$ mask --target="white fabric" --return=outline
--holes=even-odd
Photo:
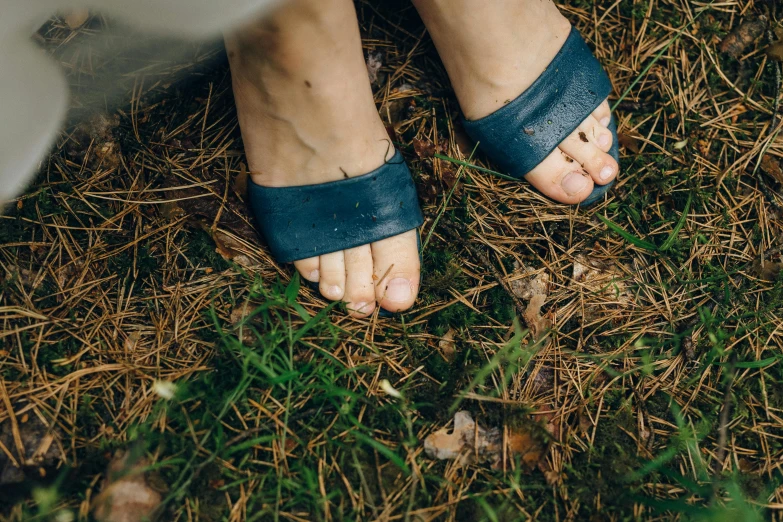
[[[85,8],[122,20],[146,31],[191,38],[213,37],[217,33],[260,13],[278,0],[0,0],[0,205],[16,196],[23,190],[56,137],[65,115],[68,101],[67,85],[58,65],[31,41],[31,30],[55,13]]]

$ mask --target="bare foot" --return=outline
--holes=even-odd
[[[483,2],[478,9],[474,0],[413,0],[432,37],[446,68],[465,117],[469,120],[476,120],[492,113],[520,95],[541,75],[563,45],[572,27],[550,0],[495,0]],[[618,163],[608,153],[614,137],[608,127],[611,115],[608,102],[604,101],[590,116],[525,178],[542,193],[559,202],[574,204],[584,201],[591,193],[595,185],[605,185],[615,179],[619,171]]]
[[[234,93],[247,158],[253,181],[262,186],[288,186],[317,184],[365,174],[381,166],[395,153],[375,106],[364,61],[355,10],[351,0],[292,0],[280,6],[273,14],[226,37],[226,46],[231,68]],[[377,304],[393,313],[411,307],[418,293],[420,270],[416,230],[373,243],[294,262],[303,279],[318,283],[321,294],[327,299],[345,301],[352,316],[363,317],[372,313]]]

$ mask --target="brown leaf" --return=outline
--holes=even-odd
[[[546,301],[546,295],[536,294],[530,300],[524,312],[524,318],[526,323],[529,327],[535,339],[539,339],[551,328],[551,321],[547,318],[541,315],[541,310]]]
[[[386,125],[385,128],[388,136],[392,143],[396,143],[399,142],[399,138],[394,127],[390,125]]]
[[[775,282],[783,269],[783,262],[777,262],[767,259],[764,260],[758,259],[754,262],[752,269],[755,274],[761,279],[770,282]]]
[[[445,186],[447,190],[451,190],[457,182],[457,174],[453,167],[448,165],[441,168],[441,179]]]
[[[450,328],[439,341],[438,346],[441,354],[446,361],[451,362],[454,360],[456,353],[456,344],[454,339],[456,332],[453,328]]]
[[[578,313],[582,315],[585,321],[589,321],[606,314],[610,309],[627,308],[633,305],[633,298],[624,280],[625,275],[620,268],[612,262],[587,255],[576,255],[573,267],[572,280],[583,293],[593,296],[580,309]]]
[[[764,33],[767,27],[768,21],[764,15],[756,17],[749,15],[724,38],[719,47],[720,51],[729,55],[736,59],[739,58],[748,47],[756,42]]]
[[[128,335],[124,342],[124,347],[127,352],[133,352],[135,349],[142,334],[138,331],[134,331]]]
[[[221,255],[224,259],[235,262],[241,266],[248,267],[254,266],[255,264],[245,251],[245,247],[241,242],[231,235],[220,230],[215,230],[212,235],[216,245],[216,252]]]
[[[530,300],[536,295],[540,295],[547,296],[549,291],[549,276],[547,272],[542,272],[536,273],[536,270],[524,265],[515,264],[515,269],[523,274],[523,278],[516,278],[508,283],[513,294],[517,297],[526,301]]]
[[[639,140],[635,137],[627,134],[622,133],[618,133],[618,141],[619,145],[623,147],[629,151],[635,154],[639,154],[641,149]]]
[[[551,320],[541,315],[541,310],[546,302],[549,290],[549,275],[545,272],[541,272],[535,275],[535,270],[523,265],[520,270],[526,276],[520,279],[515,279],[509,282],[512,294],[521,299],[527,301],[527,306],[524,312],[524,320],[531,330],[534,338],[538,339],[546,333],[551,327]],[[520,269],[519,264],[515,268]]]
[[[426,159],[433,158],[437,150],[435,144],[429,141],[417,139],[413,139],[413,144],[415,152],[420,159]]]
[[[763,171],[773,178],[779,183],[783,184],[783,170],[781,167],[780,161],[775,157],[769,154],[765,154],[762,158],[761,163],[761,167]]]
[[[779,62],[783,61],[783,41],[777,41],[768,46],[765,51],[768,56],[772,59]]]
[[[156,519],[155,513],[161,502],[161,494],[150,486],[150,475],[144,470],[150,463],[146,458],[132,459],[129,452],[119,451],[109,464],[102,492],[98,495],[93,503],[93,515],[98,522],[139,522]]]
[[[477,463],[489,463],[494,467],[499,465],[503,456],[503,435],[498,428],[486,429],[478,425],[467,411],[458,411],[454,417],[452,431],[445,427],[429,435],[424,442],[424,449],[428,456],[442,460],[455,460],[459,466]],[[520,427],[509,430],[506,442],[508,453],[513,456],[519,456],[528,469],[533,469],[543,458],[547,445],[541,442],[529,431]]]
[[[458,411],[455,415],[451,432],[445,427],[429,435],[424,442],[425,452],[432,458],[443,460],[456,460],[460,466],[488,460],[496,461],[500,458],[501,444],[501,436],[498,429],[485,430],[476,424],[469,413],[465,411]]]

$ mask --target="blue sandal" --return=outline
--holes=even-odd
[[[605,100],[612,90],[611,82],[602,67],[576,29],[572,29],[562,48],[547,68],[528,89],[515,99],[493,113],[478,120],[463,120],[463,125],[469,136],[479,144],[479,148],[506,173],[514,178],[521,179],[547,157],[566,138]],[[592,193],[580,204],[584,206],[599,201],[614,183],[610,182],[606,185],[596,185]],[[619,161],[616,125],[613,117],[608,127],[615,137],[609,154]]]
[[[417,228],[422,225],[423,219],[414,182],[402,155],[397,151],[392,159],[374,171],[360,176],[314,185],[282,187],[264,187],[250,181],[248,188],[250,206],[256,218],[258,226],[269,247],[273,257],[282,264],[373,243]]]

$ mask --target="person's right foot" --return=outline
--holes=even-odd
[[[392,157],[394,150],[375,107],[364,61],[355,10],[351,0],[291,0],[263,20],[226,37],[226,47],[230,63],[236,105],[251,177],[258,185],[275,187],[318,184],[365,174],[379,167]],[[352,316],[363,317],[373,312],[377,303],[386,310],[397,312],[411,307],[418,292],[420,272],[417,232],[415,230],[366,245],[294,262],[303,279],[318,283],[321,294],[329,300],[344,300]]]
[[[476,8],[475,0],[413,0],[441,56],[466,119],[477,120],[494,112],[523,93],[546,69],[563,45],[572,27],[550,0],[491,0]],[[618,163],[608,153],[614,137],[608,127],[611,115],[608,102],[604,101],[590,116],[547,157],[524,177],[539,191],[557,201],[570,204],[580,203],[590,195],[595,185],[606,185],[618,176]]]

